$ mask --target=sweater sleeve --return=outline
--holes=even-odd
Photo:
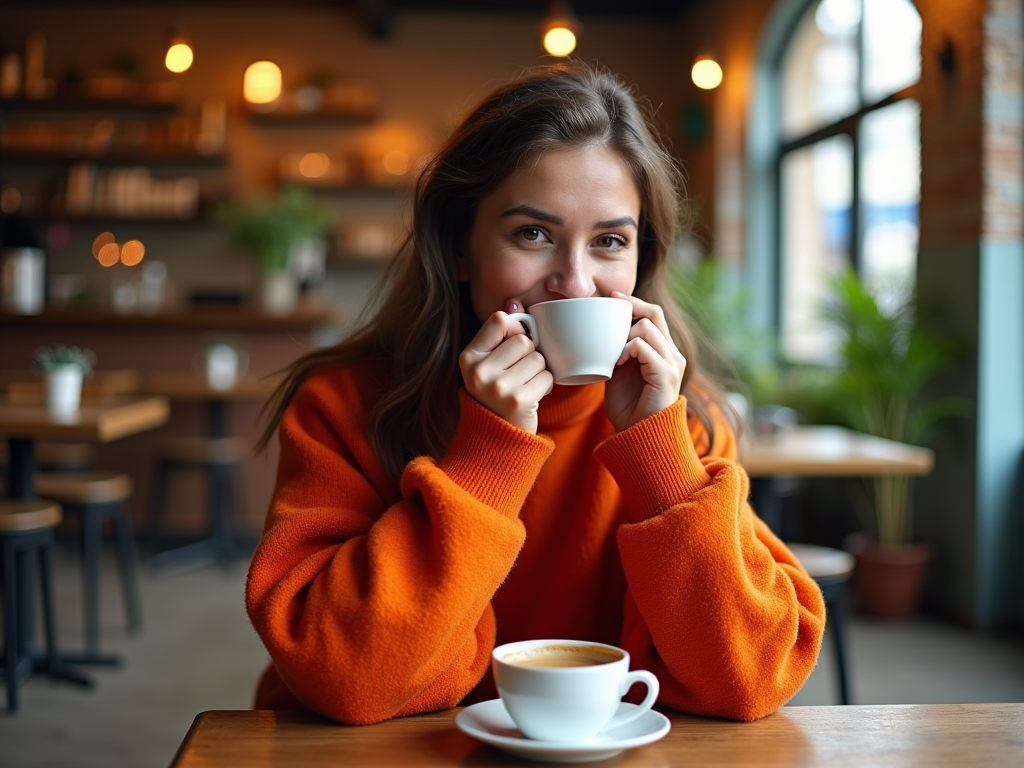
[[[400,494],[389,501],[386,481],[361,428],[353,395],[321,378],[305,382],[289,407],[281,424],[278,476],[262,538],[250,566],[245,602],[253,625],[267,647],[280,680],[302,704],[341,723],[360,724],[456,705],[487,671],[496,629],[490,599],[508,574],[525,540],[518,513],[552,447],[550,440],[516,429],[460,392],[461,421],[451,448],[439,462],[421,457],[410,462],[400,478]]]
[[[681,397],[677,404],[604,441],[595,452],[616,479],[628,504],[627,521],[618,528],[618,545],[628,585],[621,642],[631,655],[634,666],[655,672],[661,684],[660,702],[690,713],[753,721],[775,710],[795,694],[815,667],[826,614],[820,590],[784,545],[753,512],[748,504],[749,479],[733,457],[736,443],[728,423],[719,415],[713,442],[704,457],[698,456],[686,419],[686,400]]]

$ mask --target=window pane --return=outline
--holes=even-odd
[[[867,104],[873,103],[919,80],[921,68],[921,19],[911,0],[864,0],[863,44],[864,48],[864,99]]]
[[[830,338],[820,319],[820,311],[827,294],[828,280],[847,268],[851,221],[852,179],[852,143],[848,136],[838,136],[784,156],[782,167],[782,265],[780,307],[782,350],[790,360],[804,362],[826,362],[829,358]]]
[[[861,263],[861,274],[866,285],[878,298],[883,309],[891,309],[912,292],[916,278],[916,258],[919,238],[918,211],[920,196],[920,108],[916,101],[907,99],[866,115],[861,124],[861,201],[864,223],[864,234]]]
[[[857,86],[858,70],[857,32],[860,19],[860,0],[822,0],[805,14],[791,40],[781,65],[783,103],[782,108],[783,136],[790,138],[830,123],[856,110],[859,105]]]

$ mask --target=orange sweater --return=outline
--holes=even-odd
[[[540,404],[538,436],[520,430],[491,413],[462,391],[460,424],[451,447],[440,461],[422,457],[409,463],[395,489],[370,448],[363,420],[383,369],[368,363],[317,373],[304,383],[281,422],[278,476],[264,531],[250,568],[246,598],[249,616],[273,659],[257,690],[257,708],[307,707],[342,723],[363,724],[495,697],[488,657],[494,645],[527,638],[587,639],[619,645],[630,651],[633,667],[654,671],[661,683],[660,703],[692,713],[750,721],[774,711],[798,690],[815,666],[825,621],[821,591],[748,505],[748,477],[735,461],[734,435],[723,417],[717,422],[713,446],[697,418],[686,419],[686,399],[616,435],[603,410],[603,384],[556,388]]]

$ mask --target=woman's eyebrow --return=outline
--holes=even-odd
[[[564,220],[561,218],[552,214],[528,205],[518,205],[503,212],[500,216],[501,218],[519,215],[523,215],[553,224],[558,225],[564,224]]]
[[[557,225],[564,225],[564,220],[560,217],[528,205],[518,205],[507,210],[500,215],[501,218],[523,215]],[[631,216],[627,215],[616,219],[596,222],[593,229],[602,229],[615,228],[623,226],[631,226],[635,229],[639,229],[637,223]]]
[[[594,226],[595,229],[617,228],[623,226],[631,226],[635,229],[639,229],[636,222],[632,217],[627,215],[616,219],[597,222]]]

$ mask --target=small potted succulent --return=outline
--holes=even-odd
[[[59,414],[68,414],[77,412],[80,404],[83,380],[91,373],[96,362],[96,356],[91,350],[60,344],[54,347],[38,347],[34,353],[33,370],[43,376],[46,401],[50,411]]]

